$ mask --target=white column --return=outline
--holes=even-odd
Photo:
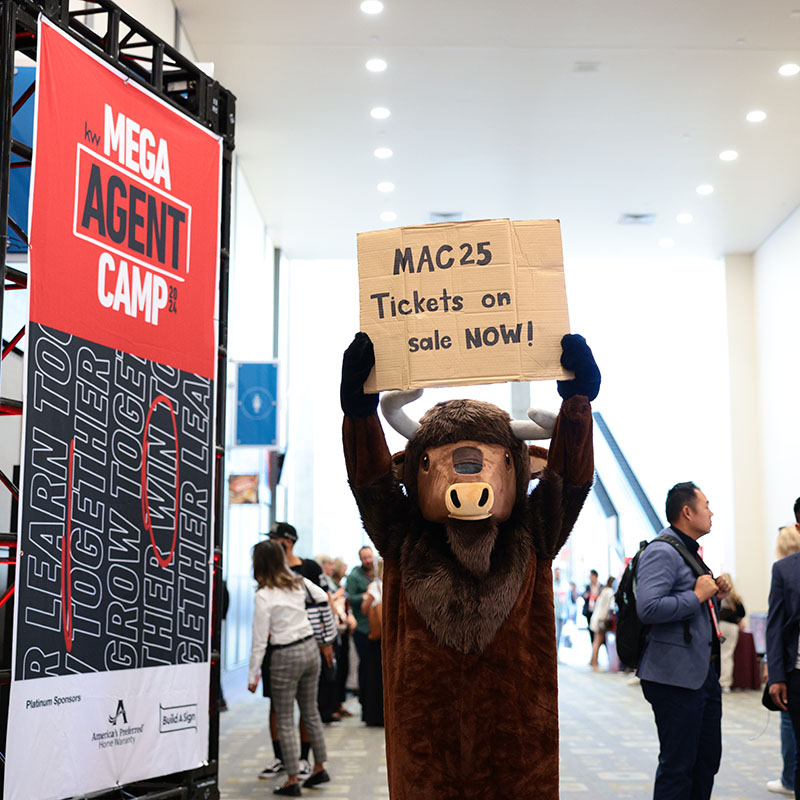
[[[736,588],[744,600],[748,612],[766,611],[769,582],[769,550],[774,548],[774,537],[765,526],[759,385],[757,320],[755,294],[755,267],[753,254],[725,255],[730,383],[731,440],[734,519],[735,523],[734,540],[735,550],[732,573]]]

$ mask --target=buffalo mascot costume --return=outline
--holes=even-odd
[[[601,375],[582,335],[563,337],[561,363],[575,378],[557,383],[563,401],[558,415],[529,411],[530,422],[512,421],[505,412],[488,403],[463,399],[439,403],[415,423],[401,408],[422,391],[386,393],[381,403],[387,420],[410,440],[403,454],[391,458],[377,413],[378,394],[364,394],[363,386],[374,364],[374,349],[367,334],[359,333],[344,354],[341,391],[344,449],[349,480],[365,528],[384,560],[382,635],[387,765],[390,795],[393,800],[496,800],[516,797],[558,800],[558,749],[557,668],[551,562],[566,541],[591,486],[593,475],[592,420],[590,402],[598,393]],[[525,440],[551,438],[550,450],[526,445]],[[540,478],[532,492],[527,492],[532,477]]]

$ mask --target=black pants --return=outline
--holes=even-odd
[[[710,665],[703,686],[695,690],[642,680],[641,684],[644,695],[653,708],[659,737],[660,749],[653,796],[654,800],[709,800],[721,759],[721,690],[717,673],[714,665]]]
[[[787,675],[788,711],[792,721],[796,742],[800,741],[800,698],[800,670],[795,669]],[[800,800],[800,763],[796,763],[794,790],[796,800]]]
[[[359,698],[362,705],[362,720],[363,718],[363,698],[364,688],[367,683],[366,673],[367,665],[367,649],[369,642],[367,634],[357,630],[353,632],[353,639],[359,659],[358,672]]]
[[[366,654],[365,679],[361,693],[363,708],[363,718],[368,726],[384,726],[384,718],[383,685],[382,676],[382,656],[381,645],[380,641],[368,641]]]
[[[338,705],[344,704],[347,696],[346,691],[347,680],[349,673],[349,655],[350,635],[348,631],[342,632],[334,646],[337,663],[337,695]]]
[[[328,667],[321,654],[321,669],[318,690],[318,708],[322,722],[330,722],[334,719],[333,714],[337,711],[339,704],[338,698],[337,673],[339,665],[334,660],[334,665],[332,668]]]

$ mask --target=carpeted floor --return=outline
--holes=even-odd
[[[561,735],[561,798],[590,798],[594,800],[644,800],[651,796],[658,749],[656,733],[651,711],[638,685],[629,685],[629,675],[588,670],[588,636],[581,630],[573,647],[561,650],[560,679]],[[715,784],[714,800],[755,800],[773,797],[765,788],[766,781],[780,775],[779,717],[761,708],[759,692],[734,692],[723,696],[723,763]],[[266,726],[267,700],[242,690],[247,676],[241,671],[226,674],[225,683],[230,710],[222,715],[221,764],[221,788],[223,800],[250,800],[269,797],[281,780],[261,781],[255,776],[273,755]],[[326,726],[331,783],[320,789],[303,791],[305,796],[328,800],[381,800],[388,797],[382,729],[367,728],[354,716],[336,727]],[[359,708],[356,700],[349,700],[349,708],[355,712]]]

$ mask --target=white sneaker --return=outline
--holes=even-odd
[[[300,759],[298,763],[299,767],[298,772],[298,779],[301,780],[310,776],[312,769],[310,764],[307,759]]]
[[[279,759],[273,758],[268,763],[266,767],[258,774],[258,778],[264,780],[270,779],[284,771],[284,765]]]
[[[781,779],[776,779],[767,782],[766,787],[770,792],[794,797],[794,790],[788,788],[783,784]]]

